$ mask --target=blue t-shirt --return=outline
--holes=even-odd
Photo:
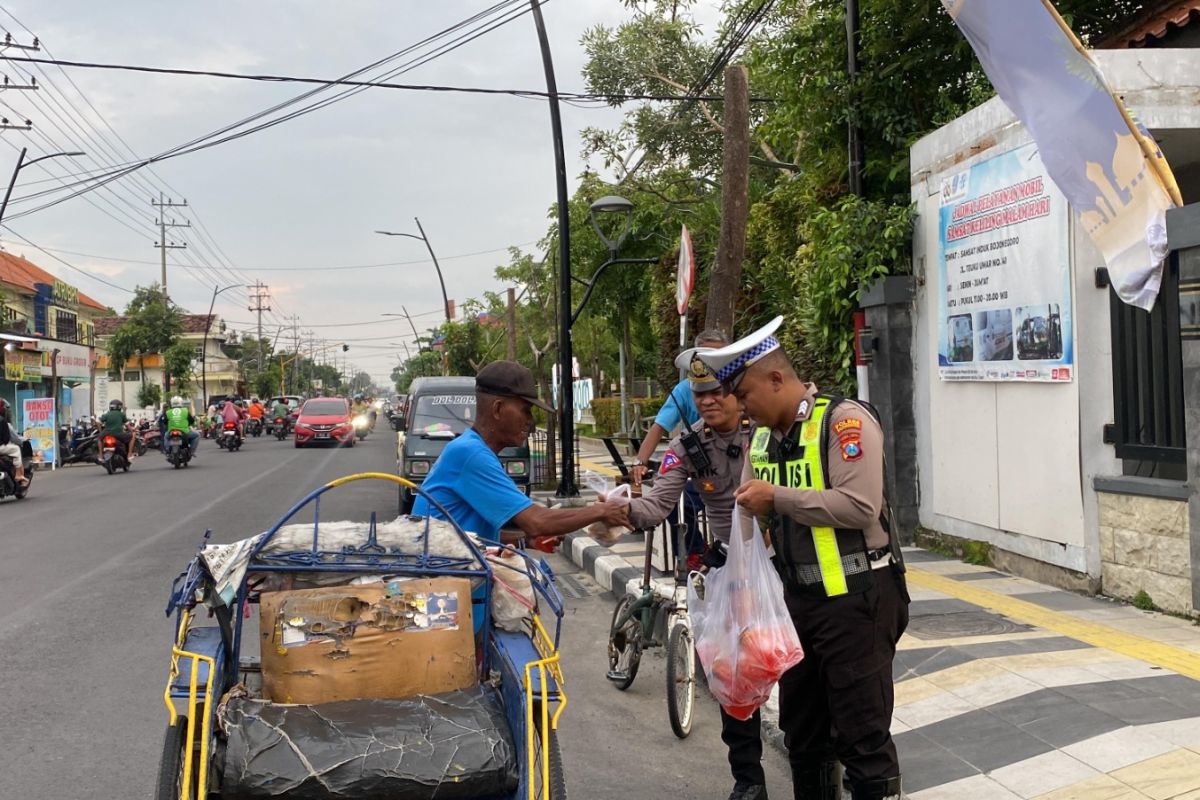
[[[422,489],[430,494],[464,530],[492,540],[498,540],[500,527],[533,504],[506,473],[498,457],[474,430],[470,429],[447,445],[422,484]],[[444,519],[442,513],[422,496],[418,496],[413,507],[413,515]]]
[[[688,380],[682,380],[677,384],[661,407],[655,419],[655,423],[669,433],[675,430],[681,423],[680,407],[684,411],[683,424],[690,425],[696,422],[700,417]]]

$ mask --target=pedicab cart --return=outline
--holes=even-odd
[[[411,517],[380,523],[323,522],[320,517],[321,496],[350,482],[376,478],[415,487],[392,474],[372,473],[347,476],[313,491],[263,534],[228,545],[206,544],[174,583],[166,613],[178,619],[165,696],[169,717],[157,786],[157,800],[209,800],[213,798],[350,798],[510,800],[560,800],[566,793],[555,728],[567,702],[557,648],[564,606],[548,565],[518,551],[476,538],[454,523]],[[260,652],[256,658],[250,620],[258,605]],[[362,680],[383,688],[377,697],[362,697]],[[290,522],[308,508],[311,521]],[[542,622],[553,614],[553,636]],[[412,693],[422,685],[438,691]]]

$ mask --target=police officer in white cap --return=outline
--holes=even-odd
[[[774,335],[783,319],[779,318],[733,345],[699,354],[716,372],[724,390],[735,395],[756,425],[736,502],[747,513],[766,520],[790,611],[805,653],[805,659],[780,679],[780,724],[789,754],[796,800],[839,800],[835,763],[841,761],[853,800],[898,800],[901,792],[900,767],[890,729],[894,698],[892,665],[896,644],[908,623],[908,599],[901,558],[884,494],[883,433],[871,407],[856,401],[819,392],[813,384],[800,381]]]

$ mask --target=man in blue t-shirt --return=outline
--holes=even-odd
[[[609,525],[629,527],[628,506],[611,503],[599,503],[579,508],[550,509],[536,504],[521,491],[506,473],[497,455],[503,448],[523,445],[533,424],[532,404],[554,413],[551,409],[537,399],[535,383],[531,371],[515,362],[497,361],[485,366],[476,376],[476,421],[473,427],[447,445],[421,487],[464,529],[489,540],[500,541],[501,527],[518,527],[523,535],[504,539],[560,537],[599,521]],[[413,515],[444,519],[442,512],[419,495],[413,506]]]

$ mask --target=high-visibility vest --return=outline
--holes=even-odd
[[[829,411],[841,400],[818,394],[814,400],[812,414],[808,419],[797,423],[783,440],[775,442],[768,427],[757,428],[752,436],[748,457],[755,477],[785,488],[822,491],[826,489]],[[779,514],[772,525],[772,541],[778,560],[785,570],[817,567],[826,597],[833,597],[864,590],[871,584],[870,575],[862,572],[847,575],[843,559],[850,554],[862,554],[863,564],[866,558],[865,533],[861,530],[811,527]]]

